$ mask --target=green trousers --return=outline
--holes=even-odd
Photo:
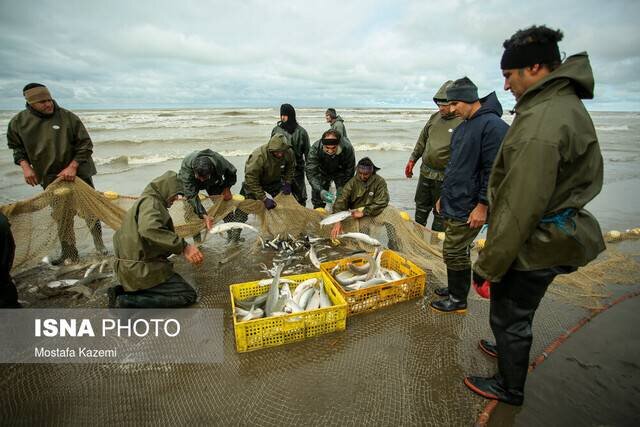
[[[430,211],[432,212],[434,217],[433,223],[431,229],[434,231],[444,231],[443,217],[438,214],[434,208],[436,201],[440,198],[442,181],[426,178],[420,174],[414,200],[416,204],[415,221],[421,225],[426,226]]]
[[[447,218],[444,220],[445,226],[445,239],[443,245],[443,258],[448,269],[459,271],[471,268],[470,253],[470,248],[472,243],[481,230],[481,227],[473,229],[465,222]]]
[[[141,290],[133,292],[122,292],[117,296],[116,303],[116,308],[175,308],[189,306],[196,302],[197,298],[197,292],[184,278],[177,273],[175,273],[164,282],[151,288]]]

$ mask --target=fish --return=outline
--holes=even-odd
[[[295,303],[299,304],[301,296],[302,296],[305,291],[311,287],[313,287],[318,282],[318,278],[312,278],[306,280],[302,282],[294,289],[292,298]]]
[[[312,264],[318,269],[320,269],[320,262],[315,252],[313,245],[311,245],[309,252],[309,258]]]
[[[333,305],[328,295],[327,294],[323,284],[321,284],[320,287],[320,308],[323,308],[330,307]]]
[[[226,223],[219,224],[213,227],[208,233],[213,234],[223,233],[230,230],[235,229],[239,229],[237,228],[251,230],[258,233],[258,230],[254,227],[248,224],[236,222],[230,222]]]
[[[241,307],[247,310],[251,308],[252,305],[255,305],[257,308],[265,303],[268,296],[268,293],[266,293],[261,295],[241,300],[236,301],[236,305]]]
[[[300,301],[298,305],[302,308],[306,310],[308,308],[306,308],[309,302],[315,293],[315,288],[311,287],[304,291],[304,292],[300,298]]]
[[[339,239],[344,238],[348,238],[360,241],[367,244],[375,246],[381,246],[381,243],[377,240],[371,237],[366,234],[357,232],[347,232],[349,233],[344,233],[337,236]]]
[[[107,259],[106,259],[101,262],[101,263],[98,270],[100,272],[98,273],[103,273],[104,270],[108,264],[109,260]]]
[[[279,283],[280,275],[284,267],[284,264],[281,264],[276,267],[276,271],[271,285],[268,292],[265,309],[265,313],[268,318],[275,311],[281,311],[276,309],[280,298],[278,285]]]
[[[357,276],[352,273],[348,271],[339,272],[335,277],[339,284],[343,286],[350,285],[358,281],[365,280],[367,274],[357,275]]]
[[[314,310],[320,308],[320,294],[319,290],[314,289],[313,295],[311,297],[307,303],[305,307],[305,311]]]
[[[345,219],[351,217],[351,211],[347,210],[348,211],[344,211],[338,212],[328,216],[322,220],[320,221],[320,225],[328,225],[343,221]]]
[[[53,289],[58,288],[64,288],[73,286],[80,280],[74,279],[64,279],[62,280],[57,280],[49,282],[46,286],[49,288]]]
[[[258,285],[261,286],[266,286],[270,285],[273,281],[272,277],[268,279],[265,279],[258,281]],[[294,281],[289,279],[283,278],[282,277],[279,281],[279,283],[289,284],[293,284],[297,282]]]
[[[100,264],[100,262],[96,262],[96,263],[91,264],[84,274],[84,278],[88,277]]]
[[[371,263],[367,262],[363,264],[359,265],[350,262],[346,265],[350,271],[355,274],[364,274],[368,272],[371,268]]]

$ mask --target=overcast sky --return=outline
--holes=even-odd
[[[503,41],[518,29],[537,23],[564,30],[565,37],[559,48],[568,55],[586,50],[590,56],[596,83],[595,99],[587,103],[588,109],[640,111],[640,1],[539,0],[535,2],[501,1],[371,1],[253,1],[174,1],[108,0],[56,1],[0,0],[0,109],[21,109],[24,104],[20,89],[31,81],[45,83],[61,105],[71,108],[278,106],[285,101],[297,107],[433,107],[431,97],[444,80],[468,76],[478,85],[481,95],[495,90],[506,108],[514,105],[511,95],[503,91],[499,64]]]

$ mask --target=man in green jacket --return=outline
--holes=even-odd
[[[333,108],[328,108],[325,113],[325,118],[326,122],[330,125],[331,129],[335,130],[339,132],[341,136],[347,138],[347,132],[344,123],[344,121],[341,116],[337,114],[336,110]]]
[[[415,196],[416,209],[415,221],[426,227],[429,213],[433,211],[433,222],[431,227],[432,231],[444,231],[443,217],[434,209],[435,203],[440,197],[442,182],[444,178],[444,172],[450,156],[451,135],[454,130],[463,120],[450,111],[449,103],[446,96],[446,90],[454,82],[450,80],[442,85],[435,95],[433,99],[437,106],[439,111],[432,114],[420,134],[414,149],[405,168],[405,176],[410,179],[413,175],[413,168],[418,159],[423,158]]]
[[[532,323],[535,312],[549,285],[557,275],[570,272],[594,259],[605,247],[598,221],[583,207],[601,191],[603,180],[603,161],[596,133],[591,119],[581,100],[593,98],[594,81],[587,53],[570,56],[561,64],[558,42],[564,37],[561,32],[542,26],[534,26],[517,32],[505,42],[501,64],[505,90],[510,90],[516,99],[515,118],[498,154],[490,179],[488,192],[491,215],[486,244],[474,266],[474,284],[482,289],[490,285],[490,324],[497,343],[482,340],[479,348],[498,359],[498,375],[490,378],[468,377],[464,382],[471,390],[485,397],[516,405],[522,405],[532,339]]]
[[[323,133],[322,138],[314,143],[310,149],[306,169],[307,178],[312,189],[312,202],[314,208],[325,208],[325,203],[334,203],[334,195],[328,192],[332,180],[336,186],[336,194],[340,194],[344,185],[354,176],[355,166],[355,157],[353,148],[347,137],[342,136],[337,130],[329,129]]]
[[[177,235],[168,209],[174,202],[182,197],[183,191],[182,184],[175,172],[168,171],[148,184],[141,196],[127,212],[120,228],[113,236],[115,256],[114,270],[120,285],[109,289],[109,306],[120,308],[168,308],[192,305],[198,297],[195,289],[173,270],[173,265],[167,258],[173,254],[183,254],[188,262],[197,265],[203,261],[203,255],[196,246],[187,244],[183,238]]]
[[[297,121],[296,116],[296,112],[293,106],[289,104],[282,104],[280,108],[280,120],[271,132],[271,137],[278,133],[287,136],[287,142],[292,149],[295,156],[295,169],[294,176],[291,182],[292,189],[292,193],[296,199],[302,206],[306,206],[307,194],[306,185],[304,177],[305,171],[305,163],[309,154],[310,143],[308,133]]]
[[[199,190],[206,190],[209,195],[222,195],[224,202],[232,199],[231,187],[235,184],[237,179],[236,168],[220,154],[209,149],[199,151],[195,151],[186,156],[182,162],[178,176],[183,185],[185,197],[195,213],[199,218],[203,219],[208,230],[212,229],[213,223],[199,198]],[[239,230],[232,230],[228,232],[229,240],[239,240]],[[235,218],[233,211],[222,220],[225,222],[232,222]],[[201,241],[200,233],[194,236],[194,241]]]
[[[271,137],[268,143],[255,149],[248,158],[245,165],[245,180],[242,185],[241,194],[247,198],[262,201],[267,210],[275,208],[276,204],[274,197],[281,192],[286,195],[292,194],[292,184],[296,164],[293,151],[287,141],[286,136],[281,133],[277,133]]]
[[[389,204],[389,195],[386,181],[376,173],[380,168],[376,167],[368,157],[364,157],[358,162],[356,170],[356,175],[347,182],[333,207],[334,212],[344,211],[348,209],[352,209],[352,218],[359,219],[368,216],[373,217],[379,215]],[[330,236],[335,239],[342,231],[342,225],[340,221],[334,225]],[[395,233],[392,229],[390,224],[385,224],[389,235],[390,247],[395,245]]]
[[[66,181],[74,181],[77,176],[93,188],[92,176],[97,173],[92,157],[93,145],[89,135],[79,118],[71,112],[58,106],[45,86],[38,83],[30,83],[24,87],[23,94],[27,102],[26,109],[14,116],[9,123],[7,133],[8,147],[13,150],[14,162],[22,168],[25,182],[32,186],[39,184],[45,189],[59,177]],[[78,253],[75,243],[75,234],[73,228],[73,215],[63,211],[65,205],[61,203],[53,207],[53,215],[57,222],[58,234],[62,249],[60,257],[51,261],[55,266],[67,260],[78,262]],[[108,253],[103,242],[100,222],[95,219],[87,219],[87,223],[92,235],[96,249],[102,254]]]

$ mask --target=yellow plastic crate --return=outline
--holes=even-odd
[[[376,310],[404,301],[424,296],[426,279],[426,273],[412,262],[404,258],[394,251],[385,250],[381,259],[382,267],[388,268],[406,276],[405,278],[360,290],[350,291],[345,290],[330,273],[337,264],[337,273],[348,269],[347,263],[351,262],[357,265],[361,265],[367,262],[366,258],[357,256],[344,259],[321,263],[321,271],[327,275],[338,290],[344,296],[349,308],[349,315],[353,315]]]
[[[323,281],[326,293],[334,305],[330,307],[274,317],[256,319],[239,322],[234,309],[236,300],[243,300],[253,296],[261,295],[268,292],[270,286],[260,286],[258,281],[230,285],[230,291],[237,352],[244,352],[256,350],[263,348],[281,345],[328,333],[346,330],[347,305],[343,297],[326,274],[320,272],[312,273],[281,277],[297,282],[289,285],[292,291],[296,288],[299,283],[311,278],[317,278]]]

